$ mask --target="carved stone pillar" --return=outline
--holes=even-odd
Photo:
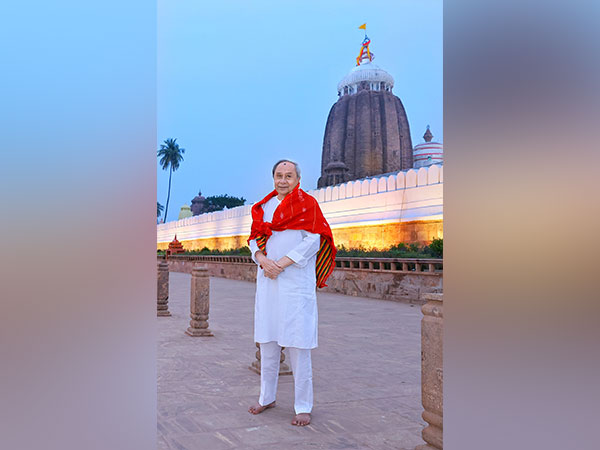
[[[262,373],[261,372],[261,362],[260,345],[259,343],[255,343],[257,350],[255,354],[256,359],[248,368],[258,374]],[[281,347],[279,375],[289,375],[293,373],[290,368],[285,362],[285,355],[283,351],[286,347]]]
[[[429,424],[422,430],[422,437],[427,444],[419,446],[414,450],[431,450],[443,448],[443,343],[443,294],[437,293],[422,294],[423,299],[428,302],[422,306],[423,318],[421,324],[421,332],[422,338],[421,347],[422,369],[421,379],[422,387],[422,403],[424,410],[421,417]]]
[[[157,290],[157,316],[172,316],[168,309],[169,285],[169,274],[168,263],[164,261],[159,261],[157,268],[157,279],[158,283]]]
[[[190,303],[190,327],[186,330],[186,334],[195,337],[203,337],[214,336],[208,327],[209,303],[210,281],[207,268],[203,267],[194,267],[192,273]]]

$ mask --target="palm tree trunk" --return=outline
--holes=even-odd
[[[167,221],[167,216],[169,203],[170,195],[171,183],[172,167],[170,167],[169,181],[168,188],[168,194],[166,202],[164,219],[164,223],[168,222]]]

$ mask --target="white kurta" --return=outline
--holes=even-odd
[[[295,263],[289,266],[274,280],[267,278],[262,269],[258,267],[255,306],[254,335],[255,342],[262,343],[274,341],[284,347],[294,347],[308,349],[316,348],[318,344],[317,328],[318,318],[316,294],[316,257],[320,244],[320,235],[300,230],[285,230],[281,231],[273,231],[266,244],[267,257],[276,261],[287,255]],[[271,222],[275,211],[280,202],[275,196],[263,205],[264,215],[262,219],[266,222]],[[251,240],[250,245],[253,260],[258,263],[255,258],[255,252],[259,250],[255,240]]]

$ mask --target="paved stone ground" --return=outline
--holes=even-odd
[[[189,321],[190,274],[171,273],[169,307],[172,317],[158,317],[158,448],[183,450],[256,449],[412,449],[423,442],[419,436],[425,423],[421,420],[420,383],[420,308],[406,304],[326,293],[318,293],[319,317],[319,347],[313,351],[314,404],[311,424],[305,428],[290,425],[293,414],[293,377],[280,375],[276,407],[255,416],[247,412],[248,405],[258,399],[260,376],[248,369],[255,358],[256,349],[253,338],[254,283],[211,277],[209,326],[215,337],[190,337],[184,333]]]

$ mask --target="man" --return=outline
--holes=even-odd
[[[311,350],[317,347],[317,320],[316,287],[326,287],[325,281],[333,269],[336,250],[333,241],[331,230],[315,199],[299,188],[300,170],[297,164],[288,160],[280,160],[273,166],[274,191],[252,207],[252,227],[249,242],[253,260],[258,264],[254,330],[255,342],[260,343],[261,359],[261,390],[259,399],[248,411],[255,415],[275,406],[281,347],[289,348],[295,391],[295,416],[292,421],[292,425],[303,426],[310,424],[313,401]]]

